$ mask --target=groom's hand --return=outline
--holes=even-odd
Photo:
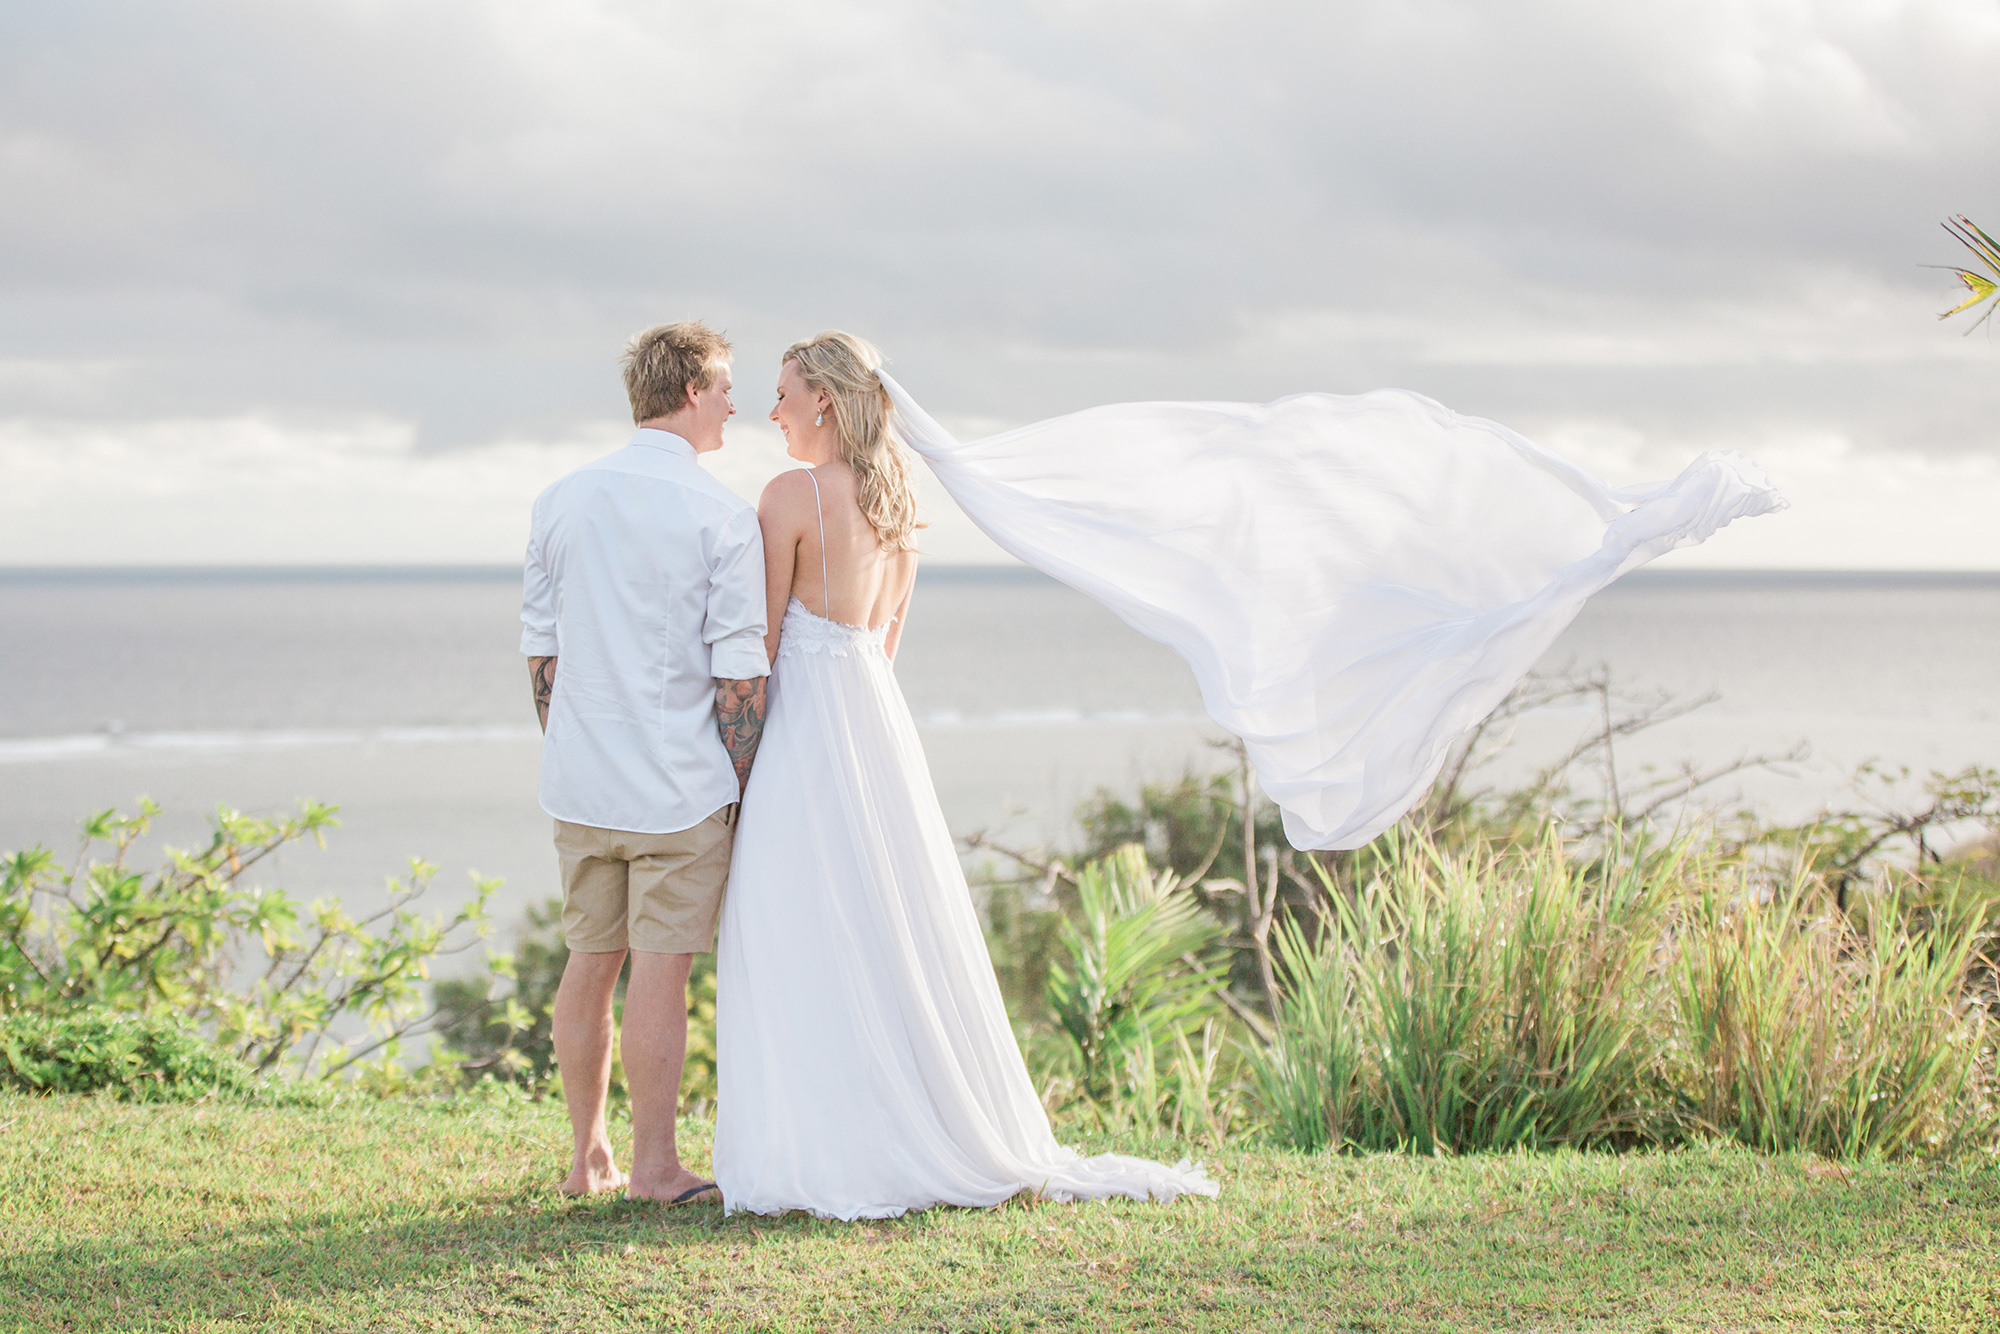
[[[530,657],[528,661],[533,697],[542,731],[546,733],[549,711],[557,665],[557,656]]]
[[[747,779],[764,730],[766,715],[766,677],[758,677],[746,680],[718,678],[715,700],[719,731],[739,781],[739,792],[747,787]]]

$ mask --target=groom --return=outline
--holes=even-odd
[[[525,565],[522,645],[545,738],[540,769],[540,803],[554,819],[569,959],[554,1003],[553,1040],[574,1137],[574,1162],[561,1190],[576,1195],[628,1186],[630,1196],[673,1203],[714,1197],[715,1186],[680,1165],[674,1132],[686,1040],[686,986],[694,953],[711,951],[730,862],[736,810],[764,725],[766,594],[761,537],[755,510],[705,473],[696,456],[721,448],[731,404],[730,343],[703,323],[691,321],[649,328],[630,339],[621,362],[637,432],[629,445],[554,482],[535,502]],[[631,960],[622,1031],[622,1059],[631,1102],[633,1154],[630,1181],[617,1169],[603,1119],[612,1045],[614,988],[628,954]]]

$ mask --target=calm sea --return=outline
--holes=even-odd
[[[517,571],[0,572],[0,851],[36,843],[67,848],[81,815],[149,795],[168,807],[159,837],[192,843],[216,804],[271,811],[307,796],[341,805],[344,823],[327,848],[288,851],[276,874],[292,890],[368,903],[412,855],[440,864],[439,884],[455,895],[470,869],[504,877],[503,918],[556,889],[548,823],[533,798],[537,742],[517,640]],[[1921,770],[2000,762],[2000,712],[1993,697],[2000,652],[2000,576],[1639,572],[1599,595],[1551,652],[1544,667],[1607,665],[1621,686],[1718,701],[1631,744],[1629,763],[1713,762],[1809,744],[1812,758],[1722,786],[1717,802],[1741,796],[1781,815],[1802,815],[1846,794],[1846,774],[1871,757]],[[1072,591],[1026,570],[938,568],[924,572],[898,666],[953,828],[989,830],[1025,844],[1062,839],[1075,803],[1101,785],[1122,790],[1221,760],[1181,662]],[[1495,768],[1503,780],[1566,744],[1589,718],[1553,711],[1527,721]]]

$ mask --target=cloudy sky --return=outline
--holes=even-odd
[[[750,493],[784,461],[763,415],[776,356],[790,340],[836,324],[877,341],[911,392],[964,434],[1130,398],[1249,399],[1398,385],[1507,423],[1621,482],[1669,476],[1700,448],[1739,448],[1762,461],[1796,504],[1675,560],[1718,565],[2000,569],[2000,341],[1934,319],[1951,302],[1945,215],[2000,221],[2000,2],[1687,0],[1667,5],[1066,0],[1046,3],[594,3],[529,0],[55,4],[0,9],[0,564],[515,561],[530,497],[560,471],[622,442],[628,428],[614,357],[634,328],[698,314],[737,342],[740,418],[716,471]],[[931,550],[961,560],[991,554],[961,521],[936,508]]]

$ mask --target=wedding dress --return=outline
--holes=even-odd
[[[961,445],[884,373],[898,432],[928,463],[957,504],[1006,551],[1095,598],[1190,662],[1211,718],[1244,740],[1264,791],[1282,808],[1287,836],[1299,848],[1358,847],[1390,825],[1424,793],[1454,741],[1498,703],[1597,589],[1654,556],[1786,503],[1747,458],[1710,451],[1660,486],[1613,488],[1507,430],[1402,391],[1298,396],[1269,404],[1161,403],[1100,407]],[[989,1205],[1029,1188],[1055,1200],[1218,1192],[1200,1168],[1108,1155],[1085,1159],[1058,1145],[1026,1075],[910,715],[876,630],[836,623],[792,600],[784,616],[764,738],[743,798],[717,953],[719,1090],[714,1167],[728,1209],[879,1218],[938,1203]]]
[[[712,1167],[728,1212],[804,1209],[829,1218],[889,1217],[937,1204],[987,1206],[1029,1189],[1053,1201],[1124,1197],[1161,1200],[1219,1191],[1198,1165],[1164,1165],[1119,1154],[1083,1158],[1057,1143],[1025,1068],[913,721],[884,650],[885,632],[828,620],[790,601],[770,682],[766,728],[742,801],[717,950],[718,1102]]]
[[[1418,394],[1384,389],[1357,396],[1303,394],[1268,403],[1137,403],[1096,408],[960,444],[884,372],[898,433],[921,455],[962,510],[1005,551],[1105,604],[1136,630],[1172,648],[1192,667],[1211,720],[1243,740],[1263,791],[1281,808],[1287,839],[1299,849],[1357,848],[1389,827],[1424,795],[1455,742],[1503,700],[1592,595],[1629,570],[1673,548],[1701,542],[1731,520],[1781,509],[1787,504],[1754,463],[1732,452],[1703,452],[1669,483],[1612,487],[1494,422],[1459,415]]]

